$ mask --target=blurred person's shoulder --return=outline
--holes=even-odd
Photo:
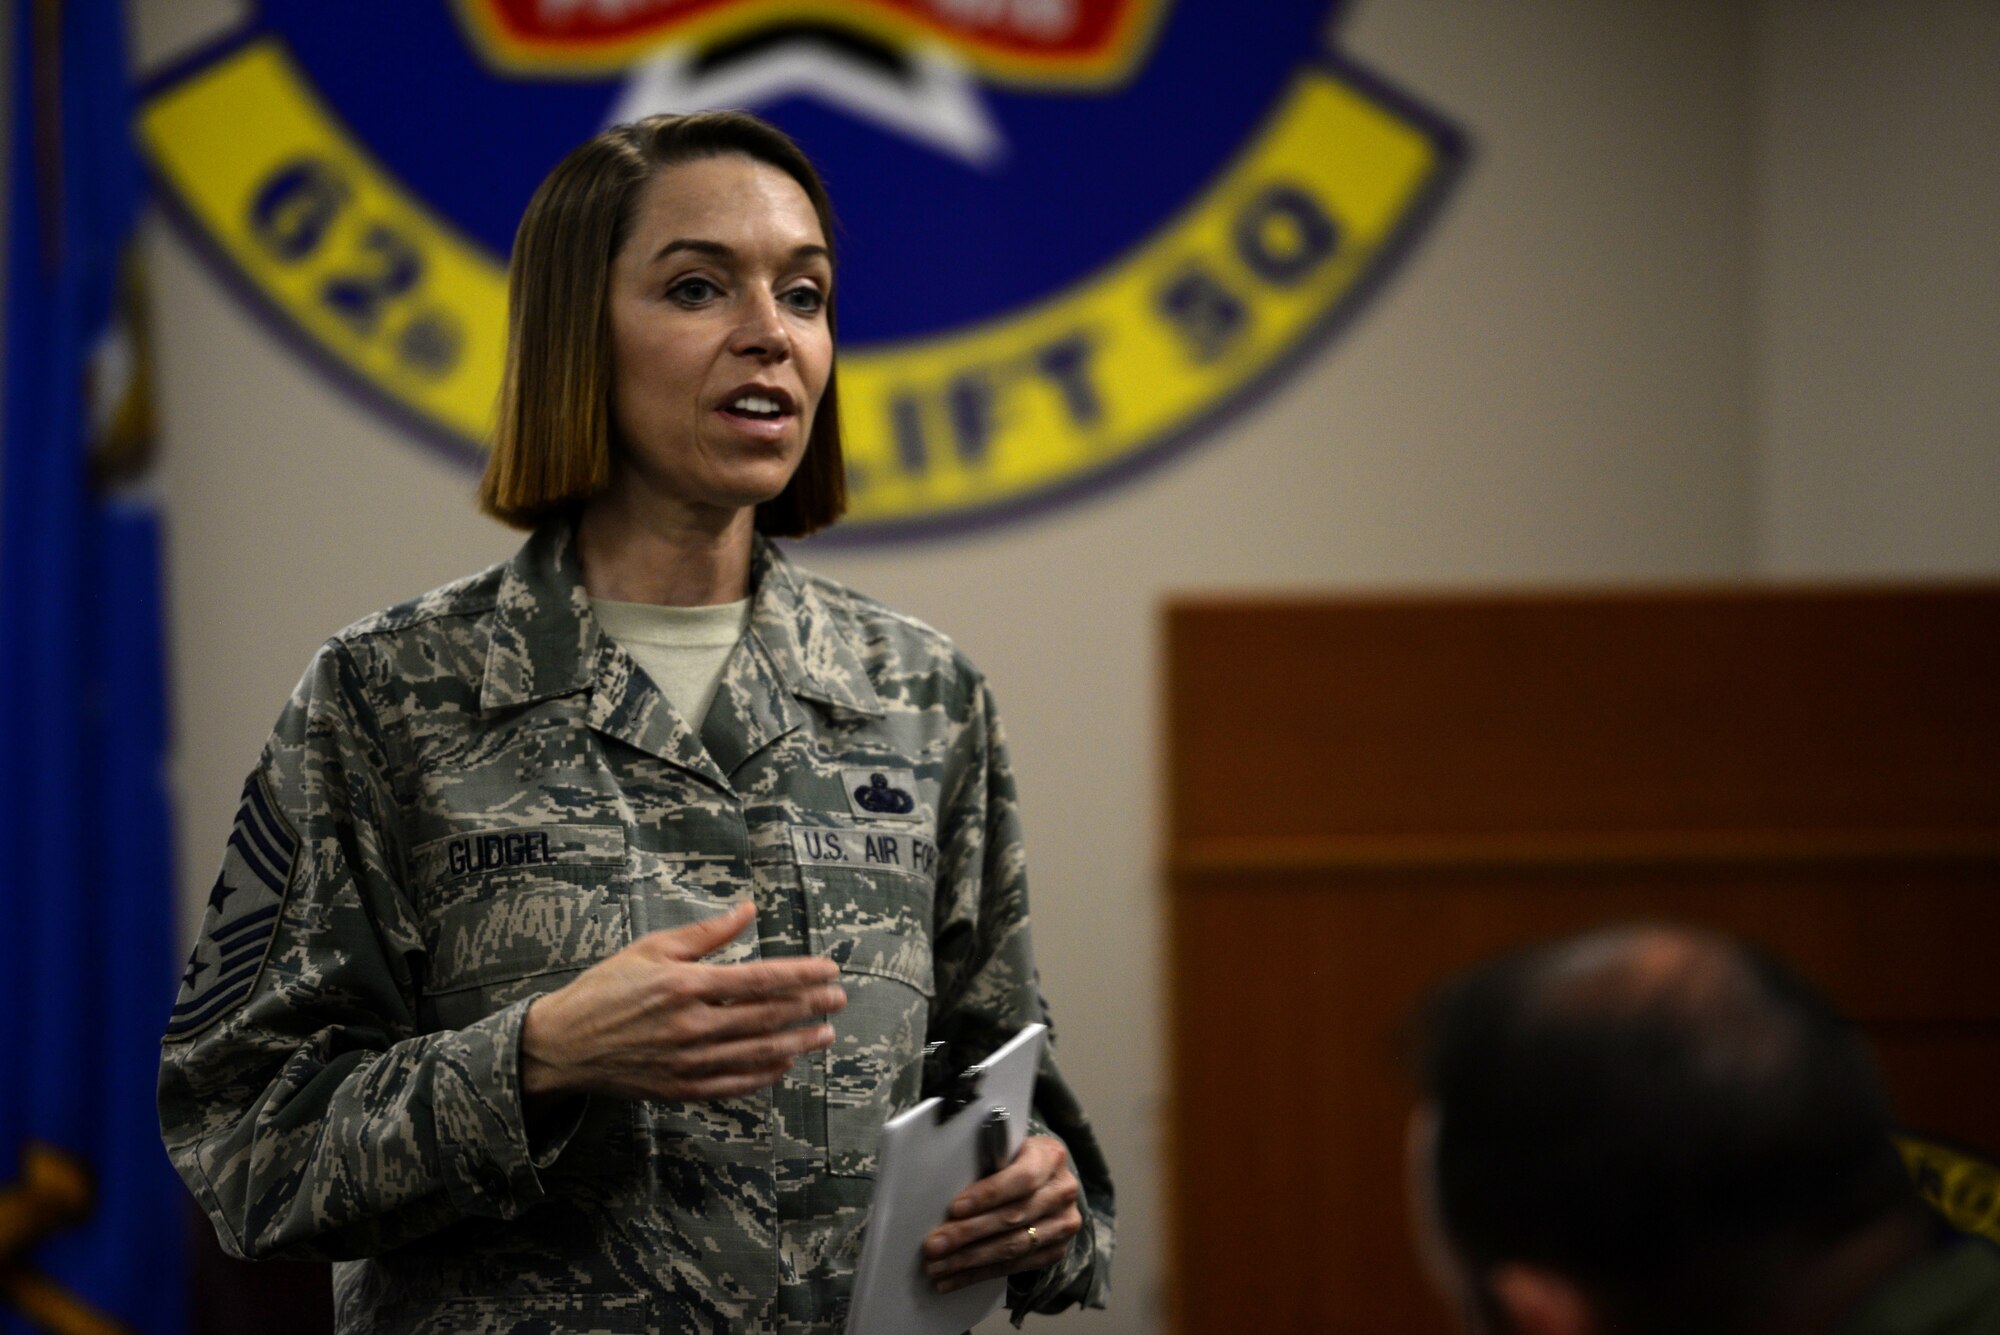
[[[2000,1249],[1979,1237],[1959,1238],[1911,1263],[1890,1279],[1838,1328],[1837,1335],[2000,1335]]]

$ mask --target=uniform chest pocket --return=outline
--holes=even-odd
[[[616,826],[549,826],[473,833],[435,841],[416,850],[427,959],[422,995],[425,1023],[435,1028],[460,1028],[528,996],[552,990],[631,941],[624,898],[617,890],[616,875],[624,861],[623,830]]]
[[[807,864],[800,867],[812,937],[811,950],[839,962],[848,999],[847,1009],[833,1019],[836,1040],[823,1059],[829,1172],[853,1176],[872,1176],[881,1124],[895,1111],[913,1104],[920,1095],[922,1056],[934,988],[931,947],[933,885],[929,878],[906,870],[864,870]]]

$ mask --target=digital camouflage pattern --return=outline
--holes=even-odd
[[[842,1329],[882,1121],[919,1097],[922,1045],[943,1038],[968,1062],[1048,1013],[1035,976],[1016,795],[991,695],[976,670],[932,629],[801,570],[759,539],[751,617],[698,737],[591,616],[566,524],[541,529],[512,561],[359,623],[324,646],[281,717],[245,798],[275,803],[238,821],[297,834],[288,868],[268,865],[284,848],[229,849],[221,882],[245,889],[211,906],[163,1054],[159,1105],[168,1152],[235,1255],[333,1258],[339,1329],[348,1333],[831,1332]],[[839,961],[849,998],[832,1049],[800,1059],[775,1089],[717,1102],[579,1100],[562,1125],[530,1128],[521,1113],[517,1048],[526,1005],[640,935],[712,916],[747,894],[758,923],[714,959],[822,954]],[[1095,1136],[1051,1059],[1045,1059],[1030,1129],[1063,1139],[1086,1194],[1085,1227],[1063,1264],[1010,1286],[1014,1315],[1105,1301],[1112,1244],[1112,1184]],[[237,958],[244,915],[275,905],[276,930],[249,976],[221,994],[206,967]]]

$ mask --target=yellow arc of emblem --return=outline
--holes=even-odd
[[[1956,1229],[2000,1244],[2000,1164],[1961,1149],[1907,1134],[1898,1138],[1898,1147],[1920,1195]]]
[[[1327,66],[1303,66],[1261,131],[1205,191],[1143,243],[1077,284],[1000,319],[926,339],[861,347],[840,355],[843,432],[850,466],[850,525],[888,530],[923,527],[1022,506],[1103,475],[1189,430],[1244,391],[1325,324],[1378,266],[1450,165],[1435,139],[1406,116]],[[506,324],[504,267],[397,182],[327,111],[277,39],[261,39],[154,98],[141,115],[141,137],[158,172],[200,228],[297,330],[432,430],[483,450],[499,388]]]

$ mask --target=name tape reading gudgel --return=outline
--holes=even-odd
[[[453,874],[521,865],[549,865],[556,861],[546,831],[524,831],[503,834],[495,833],[454,839],[446,845],[445,860],[448,871]]]
[[[573,867],[615,867],[624,864],[625,848],[622,829],[616,826],[570,823],[468,831],[419,844],[412,854],[413,871],[421,882],[433,883],[473,874],[514,869]]]
[[[938,855],[935,844],[928,839],[907,833],[818,826],[792,826],[791,831],[795,856],[799,864],[867,870],[881,869],[898,870],[934,880]]]

